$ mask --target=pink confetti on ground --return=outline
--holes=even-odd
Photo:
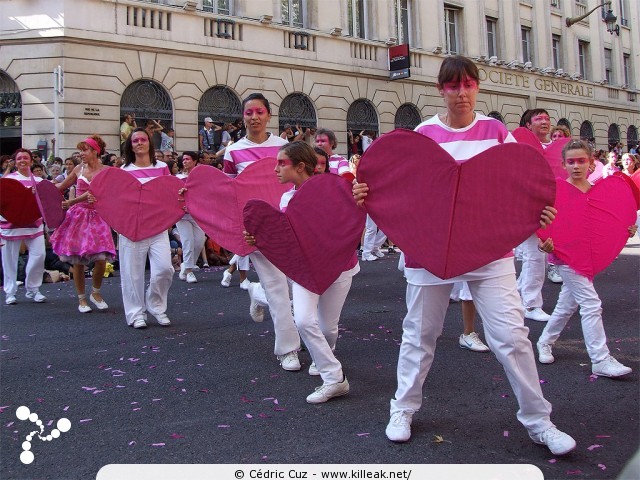
[[[540,384],[544,384],[548,383],[546,380],[542,379],[540,379],[539,382]]]
[[[577,475],[582,474],[582,471],[580,470],[569,470],[565,473],[568,475]]]
[[[503,437],[508,437],[509,435],[509,431],[506,431],[506,429],[503,433]]]
[[[218,428],[230,428],[230,425],[217,425]]]
[[[606,470],[607,467],[603,464],[598,464],[597,466],[602,470]]]
[[[185,436],[175,433],[174,433],[170,435],[170,438],[174,439],[178,439],[185,438]]]
[[[63,411],[67,411],[69,408],[69,406],[65,406],[63,409]]]
[[[557,462],[557,460],[555,459],[552,459],[548,460],[548,463],[552,463],[553,464]]]
[[[588,447],[587,446],[587,450],[592,451],[595,449],[604,447],[602,446],[604,445],[594,444]]]
[[[176,378],[176,381],[181,382],[185,381],[184,380],[183,378]]]
[[[137,382],[149,383],[148,379],[144,378],[140,379],[138,379]]]
[[[151,444],[151,446],[156,447],[164,447],[165,445],[165,443],[163,442],[161,443],[155,443]]]
[[[14,425],[15,422],[11,421],[13,422],[9,422],[6,426],[6,427],[10,427]]]
[[[78,422],[83,423],[92,421],[92,419],[82,419]]]
[[[368,436],[371,434],[368,432],[364,432],[362,433],[358,433],[357,436],[360,437]]]
[[[245,414],[245,417],[249,419],[251,419],[254,417],[250,414]]]
[[[589,381],[591,382],[595,382],[597,380],[598,376],[594,374],[591,374],[589,377]]]
[[[507,394],[501,394],[501,397],[503,398],[507,398],[510,396]]]
[[[596,435],[595,438],[611,438],[611,436],[609,435]]]
[[[135,445],[136,443],[135,441],[131,441],[127,444],[130,446]]]

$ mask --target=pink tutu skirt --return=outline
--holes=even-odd
[[[110,228],[90,204],[83,202],[72,206],[67,212],[63,223],[55,230],[50,239],[53,250],[62,260],[74,264],[86,264],[100,260],[112,261],[115,256],[115,247]]]

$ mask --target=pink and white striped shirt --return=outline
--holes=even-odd
[[[22,227],[18,227],[12,224],[0,215],[0,237],[10,240],[22,240],[35,238],[44,234],[43,222],[42,218],[37,219],[33,224]],[[5,176],[3,178],[18,180],[25,188],[32,188],[34,184],[30,176],[28,177],[23,175],[16,171]],[[34,177],[37,183],[43,180],[39,177]]]
[[[329,172],[335,174],[341,175],[350,171],[349,164],[348,160],[339,155],[335,154],[330,157],[328,162]]]
[[[281,146],[288,144],[288,140],[269,134],[268,140],[258,145],[244,137],[226,148],[224,156],[224,173],[235,175],[239,174],[250,164],[263,158],[270,157],[276,158],[279,150]]]
[[[120,167],[132,175],[143,184],[158,177],[170,174],[167,164],[161,161],[156,161],[155,165],[151,165],[147,167],[139,167],[132,163],[131,164]]]
[[[492,118],[476,113],[475,118],[469,126],[459,129],[454,129],[442,123],[437,115],[423,122],[416,127],[415,131],[434,140],[458,162],[463,162],[492,147],[504,143],[515,142],[514,138],[502,123]],[[408,283],[415,285],[428,285],[443,284],[496,277],[514,272],[513,252],[508,252],[505,256],[473,271],[450,279],[444,280],[432,274],[408,257],[405,258],[405,267],[404,272]]]

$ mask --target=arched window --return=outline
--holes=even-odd
[[[8,154],[12,153],[21,146],[22,125],[22,110],[21,95],[18,87],[14,80],[6,73],[0,69],[0,151]]]
[[[375,132],[377,136],[379,131],[378,120],[378,116],[374,106],[368,99],[358,99],[353,102],[349,108],[347,114],[347,129],[357,133],[363,130],[367,130]]]
[[[396,113],[395,118],[394,124],[395,128],[403,128],[412,130],[421,123],[421,119],[420,112],[414,104],[410,103],[405,103],[399,107]]]
[[[495,119],[499,121],[504,124],[504,120],[502,116],[499,112],[495,111],[489,112],[487,116]]]
[[[198,124],[204,126],[204,118],[211,117],[215,123],[231,123],[242,118],[242,108],[240,100],[233,90],[226,86],[219,85],[211,88],[204,92],[199,102],[198,109]]]
[[[284,125],[288,124],[294,127],[297,125],[304,127],[317,128],[317,118],[314,106],[310,99],[305,95],[301,93],[292,93],[285,97],[282,102],[279,109],[279,130],[281,133],[284,129]]]
[[[620,130],[617,124],[614,123],[609,126],[608,133],[608,143],[610,147],[615,147],[620,141]]]
[[[566,127],[567,128],[571,131],[571,125],[569,121],[565,118],[562,118],[558,120],[557,125]]]
[[[593,128],[591,123],[587,120],[586,120],[584,121],[583,121],[580,127],[580,138],[585,140],[592,141],[593,141],[594,137]]]
[[[638,130],[634,125],[630,125],[627,130],[627,144],[628,150],[638,145]]]
[[[168,93],[163,86],[152,80],[138,80],[129,85],[123,93],[120,104],[121,122],[127,114],[134,114],[137,127],[145,127],[147,121],[152,120],[158,121],[164,128],[173,127],[173,108],[171,99]],[[160,148],[161,137],[158,131],[152,140],[156,149]]]

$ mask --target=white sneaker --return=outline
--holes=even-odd
[[[554,363],[555,359],[552,354],[552,345],[548,344],[537,343],[538,357],[540,364],[549,364]]]
[[[547,274],[547,278],[553,283],[559,284],[564,282],[562,278],[558,272],[558,270],[557,266],[553,264],[549,264],[548,272]]]
[[[350,386],[346,377],[345,376],[342,382],[330,384],[324,384],[316,388],[315,391],[306,398],[307,403],[313,404],[317,404],[326,402],[332,398],[345,395],[349,393]]]
[[[226,288],[229,287],[232,279],[232,274],[226,270],[225,270],[223,274],[223,277],[221,281],[221,285]]]
[[[181,263],[180,268],[179,275],[179,279],[183,281],[186,279],[186,276],[184,263]]]
[[[309,368],[308,373],[309,375],[314,376],[319,376],[320,374],[320,373],[317,368],[315,362],[312,362]]]
[[[142,317],[137,317],[133,322],[131,326],[134,328],[138,329],[142,329],[147,327],[147,325],[144,318]]]
[[[14,305],[17,303],[16,296],[14,295],[7,295],[5,301],[5,305]]]
[[[362,260],[365,261],[374,261],[378,260],[378,257],[372,254],[363,254],[362,256]]]
[[[375,256],[379,258],[382,258],[386,255],[380,250],[382,249],[378,248],[373,250],[372,251],[371,253]]]
[[[546,445],[554,455],[564,455],[576,448],[576,441],[569,435],[560,431],[555,427],[551,427],[543,432],[536,434],[529,433],[530,438],[537,444]]]
[[[104,310],[108,309],[108,305],[104,300],[98,301],[95,298],[92,293],[89,298],[92,303],[100,310]]]
[[[246,279],[240,283],[239,287],[244,290],[248,290],[251,282],[247,279]]]
[[[412,418],[414,411],[410,410],[394,412],[391,416],[385,432],[388,439],[394,442],[405,442],[409,440],[411,436],[411,428]]]
[[[264,308],[257,303],[254,298],[254,289],[261,284],[257,283],[250,283],[248,288],[248,292],[250,300],[250,315],[254,322],[261,323],[264,319]]]
[[[196,278],[194,273],[193,272],[189,272],[186,276],[186,282],[191,284],[193,283],[197,283],[197,278]]]
[[[622,376],[632,372],[631,368],[623,365],[610,355],[603,360],[597,363],[592,363],[592,373],[599,376],[611,377],[613,378]]]
[[[536,321],[543,322],[547,322],[551,316],[545,312],[539,306],[530,310],[525,307],[525,318]]]
[[[485,352],[490,351],[489,347],[483,343],[476,332],[473,332],[468,335],[461,334],[459,338],[459,344],[461,348],[467,349],[478,352]]]
[[[35,292],[33,291],[27,291],[25,295],[26,298],[31,299],[35,302],[37,303],[41,303],[45,301],[46,297],[43,295],[37,290]]]
[[[161,313],[159,314],[153,314],[157,321],[161,326],[170,326],[171,322],[166,313]]]
[[[300,364],[297,351],[293,351],[283,355],[277,357],[283,369],[289,371],[299,371],[301,368],[301,364]]]

